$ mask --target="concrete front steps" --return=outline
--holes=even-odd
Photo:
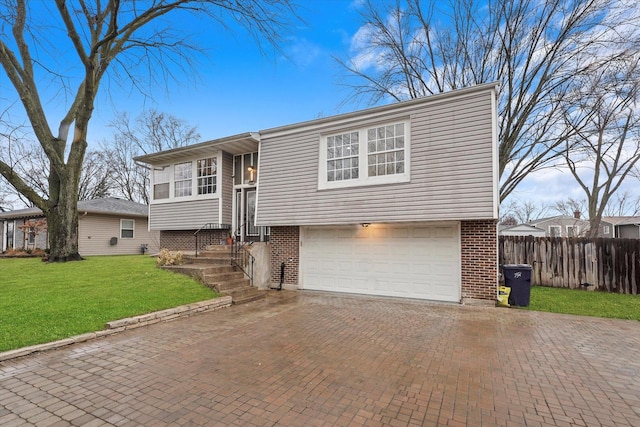
[[[183,258],[186,263],[178,266],[165,266],[163,268],[176,272],[192,276],[208,287],[212,288],[222,295],[231,296],[233,304],[241,304],[263,299],[266,297],[266,291],[262,291],[251,285],[250,280],[246,278],[243,272],[230,264],[230,248],[227,246],[220,246],[214,245],[208,247],[204,250],[198,252],[198,257],[191,255],[184,255]]]

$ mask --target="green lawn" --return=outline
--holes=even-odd
[[[60,339],[75,335],[104,329],[104,324],[109,321],[146,313],[213,298],[218,296],[214,291],[183,275],[162,270],[155,267],[155,259],[142,255],[132,256],[95,256],[80,262],[46,264],[37,258],[21,259],[0,259],[0,351],[4,351]]]
[[[625,295],[594,291],[534,286],[531,290],[531,299],[529,309],[539,311],[590,316],[636,320],[640,320],[640,295]]]

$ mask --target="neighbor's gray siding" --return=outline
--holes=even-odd
[[[349,124],[348,128],[373,125],[387,122],[387,117],[410,118],[411,146],[411,182],[376,186],[353,187],[342,189],[318,190],[318,173],[320,135],[343,130],[345,125],[326,123],[319,127],[273,137],[267,132],[262,135],[260,151],[261,163],[258,210],[258,225],[301,225],[412,221],[491,219],[496,211],[494,168],[494,124],[492,114],[492,98],[496,93],[492,90],[484,90],[410,106],[410,111],[400,103],[397,109],[385,111],[384,117],[370,117],[363,115],[361,122]]]
[[[219,198],[214,199],[198,200],[179,202],[175,202],[160,204],[150,204],[150,230],[186,230],[197,229],[207,223],[219,223]]]
[[[625,238],[636,239],[640,238],[640,228],[638,225],[630,224],[623,225],[619,225],[618,228],[619,238]]]
[[[222,197],[222,223],[228,224],[232,224],[233,187],[233,155],[223,151],[222,156],[222,169],[218,176],[221,176],[222,186],[220,190]]]
[[[159,231],[148,231],[147,218],[135,217],[90,214],[79,219],[78,231],[79,239],[78,243],[79,253],[84,256],[87,255],[111,255],[134,254],[141,254],[141,245],[144,244],[148,245],[150,255],[159,252]],[[134,239],[122,239],[120,236],[120,219],[130,219],[134,220]],[[117,237],[117,245],[111,245],[110,241],[112,237]]]

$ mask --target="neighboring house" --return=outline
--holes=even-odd
[[[135,158],[151,166],[150,230],[159,231],[161,248],[194,250],[194,232],[203,226],[217,233],[213,241],[223,241],[230,232],[240,241],[269,241],[271,273],[271,283],[277,285],[284,267],[284,285],[289,288],[357,293],[459,302],[464,299],[497,299],[497,257],[498,177],[496,84],[488,84],[346,114],[214,140]]]
[[[499,235],[508,236],[522,236],[545,237],[547,232],[543,229],[527,224],[519,224],[515,225],[507,226],[499,225]]]
[[[611,225],[611,237],[622,238],[627,238],[640,239],[640,216],[621,216],[619,217],[603,217],[603,221],[606,221],[608,225]]]
[[[556,216],[541,218],[527,222],[527,225],[541,229],[545,231],[547,237],[581,237],[585,236],[589,229],[590,224],[588,220],[584,220],[580,218],[580,212],[576,211],[573,216],[560,215]]]
[[[78,201],[79,224],[78,234],[79,254],[84,255],[100,255],[133,254],[143,253],[141,247],[145,244],[151,254],[159,251],[159,233],[148,231],[148,206],[124,200],[113,198]],[[1,246],[2,252],[11,249],[31,249],[35,248],[46,249],[48,245],[48,236],[46,231],[35,236],[27,230],[21,230],[20,226],[31,220],[43,219],[42,211],[36,207],[0,213],[0,226],[3,238]]]

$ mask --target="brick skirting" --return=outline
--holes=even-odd
[[[195,238],[194,234],[196,230],[164,230],[160,232],[160,248],[165,248],[174,251],[195,251]],[[220,244],[221,241],[225,240],[229,233],[229,230],[207,230],[205,231],[201,231],[201,237],[198,250],[204,249],[204,246],[211,244]]]
[[[300,234],[298,226],[278,226],[270,228],[271,266],[271,283],[276,285],[280,283],[281,262],[285,262],[285,269],[284,284],[298,286],[299,262],[299,236]]]

